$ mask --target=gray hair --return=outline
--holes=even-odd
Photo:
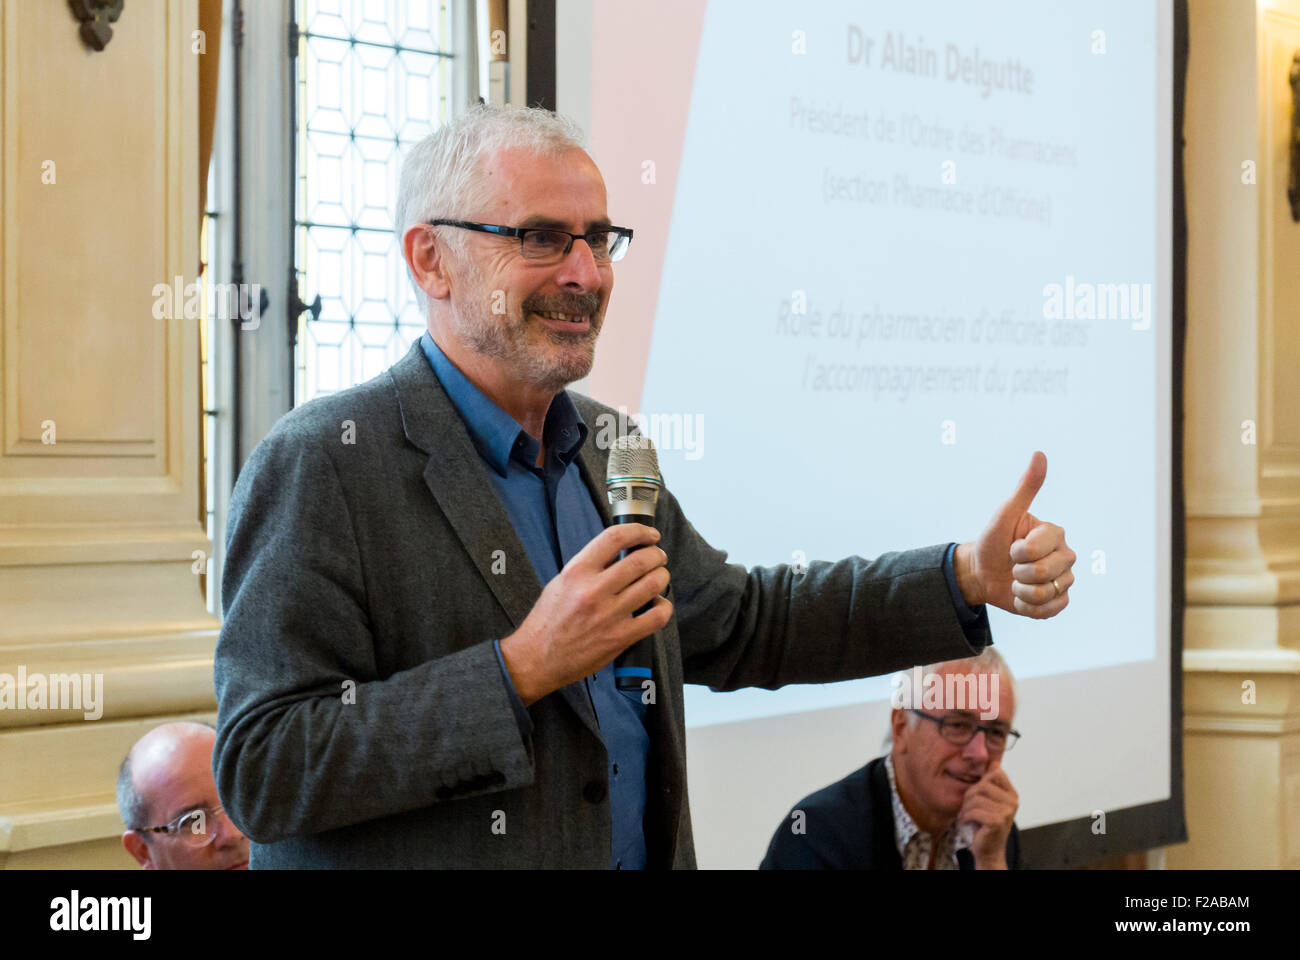
[[[446,124],[410,148],[402,165],[394,221],[399,247],[407,230],[413,225],[433,219],[471,219],[486,200],[487,188],[478,172],[482,161],[502,148],[522,149],[547,157],[558,157],[573,149],[585,149],[585,135],[573,120],[542,108],[478,104]],[[466,242],[464,232],[453,228],[435,228],[438,236],[460,257],[464,253]],[[427,309],[427,296],[416,286],[416,295],[422,312]]]
[[[1004,677],[1014,690],[1015,677],[1006,661],[992,644],[984,647],[977,656],[955,661],[945,661],[926,665],[921,668],[923,674],[938,673],[946,663],[957,662],[970,662],[975,668],[974,673],[985,673],[998,675],[1000,683]],[[893,727],[891,722],[887,728],[882,745],[887,752],[893,748]],[[909,727],[914,727],[919,720],[914,714],[908,714],[907,721]]]
[[[145,802],[136,789],[133,780],[132,759],[133,749],[127,753],[119,768],[116,786],[116,799],[122,821],[128,830],[139,830],[146,826],[147,811]]]

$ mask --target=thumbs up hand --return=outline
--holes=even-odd
[[[959,545],[954,553],[954,571],[965,600],[970,605],[988,603],[1012,613],[1037,619],[1045,619],[1057,615],[1068,603],[1068,589],[1075,582],[1071,569],[1077,554],[1066,545],[1063,527],[1036,519],[1028,510],[1046,475],[1046,456],[1037,450],[1014,495],[1002,505],[976,541]]]

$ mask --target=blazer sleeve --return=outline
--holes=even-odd
[[[232,820],[255,842],[269,843],[302,833],[315,833],[420,808],[439,801],[525,786],[533,782],[532,744],[521,736],[491,639],[383,678],[377,672],[360,556],[343,487],[328,451],[307,429],[273,432],[254,452],[240,476],[231,501],[223,591],[224,620],[214,664],[218,719],[213,765],[219,795]]]
[[[707,684],[717,691],[753,686],[774,689],[790,683],[825,683],[876,675],[916,665],[970,657],[992,641],[986,612],[981,607],[979,623],[964,628],[959,621],[942,567],[948,542],[910,551],[886,553],[871,561],[854,555],[836,562],[812,561],[800,572],[788,564],[750,569],[727,562],[725,553],[710,546],[686,519],[674,495],[665,488],[660,497],[663,542],[673,583],[685,683]]]

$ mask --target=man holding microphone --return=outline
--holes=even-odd
[[[685,771],[684,682],[726,690],[838,681],[977,653],[991,642],[984,603],[1041,620],[1066,607],[1075,556],[1059,526],[1035,519],[1027,510],[1047,471],[1040,453],[978,540],[807,566],[744,569],[700,538],[667,486],[660,492],[654,524],[613,526],[602,483],[609,457],[590,425],[613,410],[564,388],[588,373],[613,289],[614,265],[628,250],[632,232],[609,220],[603,179],[570,123],[544,110],[481,106],[450,122],[411,150],[403,168],[396,223],[408,269],[428,313],[428,332],[401,361],[366,384],[311,402],[282,418],[245,465],[232,499],[223,601],[226,616],[215,664],[219,717],[214,769],[224,809],[250,839],[253,867],[492,867],[687,868],[695,866]],[[640,690],[618,690],[612,661],[637,642],[649,642],[650,682]]]

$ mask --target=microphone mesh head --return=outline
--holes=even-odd
[[[607,467],[607,482],[623,477],[651,477],[655,482],[662,483],[656,451],[649,438],[639,435],[618,437],[611,449]]]

